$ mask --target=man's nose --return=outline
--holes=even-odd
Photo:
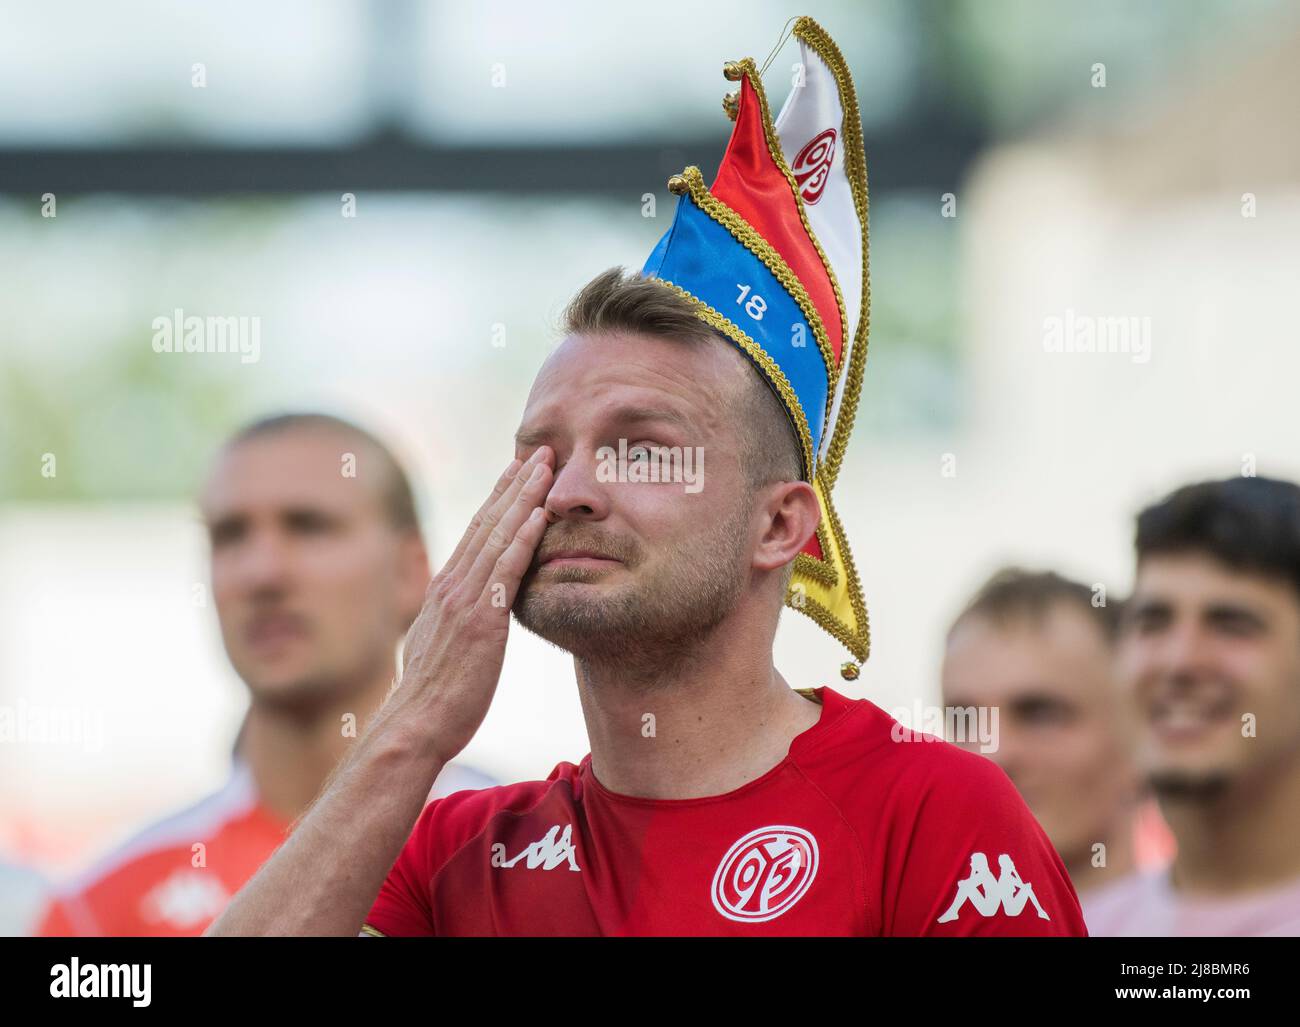
[[[576,451],[556,470],[545,504],[545,509],[557,519],[582,520],[601,520],[609,513],[609,482],[602,481],[598,475],[600,464],[594,449],[580,452]]]
[[[1208,672],[1209,646],[1204,631],[1192,619],[1183,619],[1172,624],[1156,651],[1156,664],[1161,677],[1167,680],[1193,682]]]
[[[284,539],[276,532],[263,530],[253,533],[240,548],[233,566],[228,568],[229,581],[242,591],[256,593],[285,588],[290,576],[291,557]]]

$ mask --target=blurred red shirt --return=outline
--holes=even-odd
[[[251,771],[244,762],[236,759],[228,782],[217,792],[189,808],[152,825],[80,875],[55,890],[35,930],[39,936],[199,936],[221,912],[229,901],[283,842],[291,824],[262,805]],[[430,797],[493,784],[493,780],[469,768],[452,763],[439,775]]]
[[[290,825],[261,805],[248,765],[236,762],[230,779],[220,790],[191,807],[153,825],[56,891],[36,931],[40,936],[180,936],[200,934],[283,840]]]

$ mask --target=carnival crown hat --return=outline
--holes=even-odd
[[[723,108],[736,123],[713,185],[706,185],[698,167],[691,166],[669,180],[669,189],[679,197],[673,223],[641,270],[688,301],[698,317],[743,350],[780,398],[801,445],[803,476],[816,490],[822,514],[816,533],[796,559],[785,604],[810,616],[862,662],[869,654],[868,620],[860,583],[831,497],[856,414],[867,347],[869,310],[866,166],[856,94],[838,46],[813,19],[803,16],[791,30],[802,52],[787,100],[773,123],[758,67],[752,58],[726,63],[723,74],[740,88],[723,99]],[[844,677],[857,677],[858,663],[845,663]]]

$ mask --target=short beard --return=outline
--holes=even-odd
[[[651,579],[598,598],[582,598],[570,584],[598,580],[599,573],[576,567],[548,572],[549,580],[538,584],[536,560],[523,580],[513,609],[520,625],[571,654],[581,663],[616,666],[627,685],[665,680],[697,658],[708,638],[735,608],[747,580],[743,563],[749,497],[731,518],[721,519],[713,529],[673,549],[673,557]],[[544,539],[539,554],[564,548],[586,548],[621,559],[630,570],[644,562],[639,548],[561,521],[563,534]]]
[[[1209,803],[1219,800],[1226,795],[1232,782],[1231,777],[1224,771],[1193,772],[1181,771],[1158,771],[1149,775],[1149,783],[1152,791],[1159,800],[1174,802]]]

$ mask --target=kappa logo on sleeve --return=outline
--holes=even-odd
[[[1000,876],[994,877],[984,852],[975,852],[970,857],[970,876],[958,882],[954,899],[947,911],[937,919],[939,924],[956,920],[967,901],[984,917],[991,917],[1000,909],[1008,916],[1019,916],[1027,904],[1031,901],[1041,919],[1050,920],[1034,893],[1032,885],[1022,881],[1010,856],[1006,854],[999,855]]]
[[[491,849],[491,866],[499,868],[511,868],[523,860],[525,869],[553,870],[565,862],[571,871],[581,872],[576,860],[576,850],[572,840],[572,824],[565,825],[561,835],[559,825],[552,826],[543,839],[528,844],[514,858],[506,859],[506,846],[502,843],[495,843]]]

